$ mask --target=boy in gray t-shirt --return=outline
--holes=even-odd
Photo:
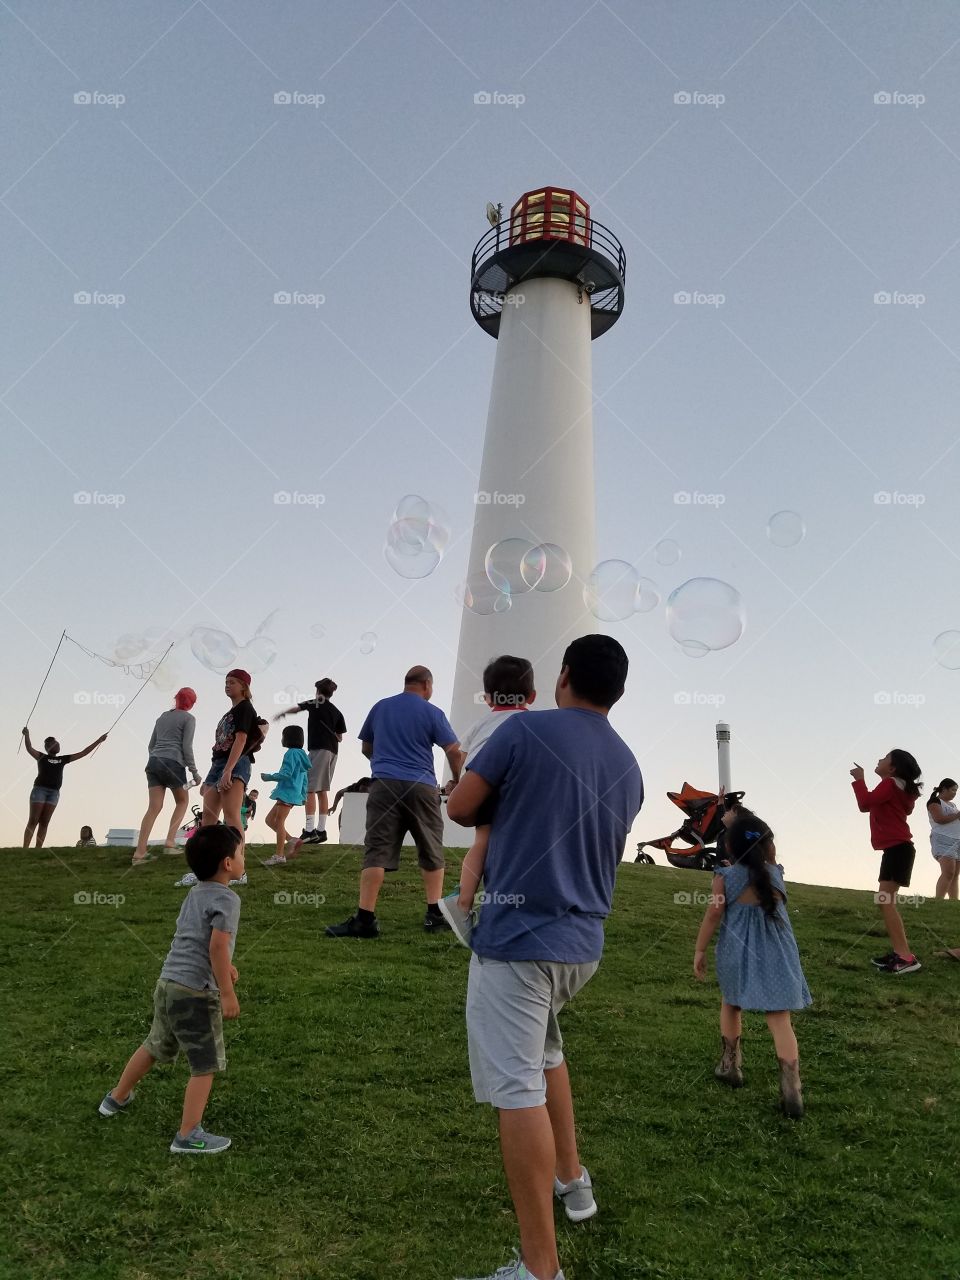
[[[169,1149],[175,1154],[212,1154],[228,1149],[232,1140],[203,1131],[201,1123],[215,1073],[226,1069],[221,1020],[239,1017],[239,1006],[234,988],[238,973],[231,963],[239,918],[241,900],[228,884],[244,874],[243,838],[237,828],[218,826],[202,827],[186,845],[186,858],[198,881],[186,896],[178,916],[176,932],[154,992],[154,1017],[148,1037],[130,1058],[116,1087],[106,1094],[98,1110],[108,1118],[126,1110],[134,1096],[134,1088],[156,1062],[173,1062],[182,1048],[192,1073],[185,1090],[181,1125]]]

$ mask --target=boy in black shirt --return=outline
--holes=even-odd
[[[347,729],[343,715],[330,699],[338,686],[331,678],[325,678],[315,682],[316,694],[314,699],[301,702],[274,717],[276,721],[304,710],[308,712],[307,748],[311,763],[307,786],[306,809],[306,824],[300,839],[305,844],[321,844],[327,840],[326,823],[329,810],[328,799],[338,755],[338,745]]]

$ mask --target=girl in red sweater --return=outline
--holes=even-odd
[[[850,770],[853,789],[860,811],[869,813],[872,848],[882,851],[878,890],[876,897],[892,947],[888,954],[874,958],[873,964],[884,973],[901,974],[919,970],[922,965],[909,948],[902,919],[897,908],[897,890],[909,886],[915,857],[915,849],[907,820],[920,793],[919,781],[921,770],[914,757],[907,751],[895,749],[876,763],[875,773],[882,780],[872,792],[866,788],[863,768],[857,764]]]

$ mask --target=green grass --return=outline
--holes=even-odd
[[[322,925],[346,916],[355,904],[358,852],[333,845],[274,875],[260,868],[253,848],[236,952],[242,1019],[226,1026],[229,1070],[214,1086],[206,1123],[233,1138],[234,1149],[219,1159],[173,1159],[166,1150],[179,1118],[185,1068],[158,1068],[143,1082],[130,1114],[105,1121],[95,1108],[149,1025],[151,994],[183,894],[172,885],[180,865],[166,858],[130,874],[119,850],[8,852],[5,908],[0,931],[3,1155],[0,1161],[6,1224],[0,1231],[0,1276],[80,1280],[269,1280],[273,1277],[358,1280],[472,1276],[503,1262],[517,1236],[499,1160],[494,1114],[472,1102],[462,1016],[468,955],[448,937],[424,937],[419,879],[411,859],[384,890],[379,943],[324,939]],[[796,1018],[808,1112],[798,1125],[778,1115],[775,1054],[760,1015],[745,1015],[745,1089],[733,1094],[714,1083],[719,993],[689,974],[700,908],[673,903],[676,890],[710,889],[706,875],[630,866],[622,868],[602,969],[562,1018],[577,1102],[582,1154],[596,1181],[600,1215],[577,1229],[558,1218],[561,1257],[569,1280],[808,1278],[943,1280],[960,1278],[960,1212],[956,1185],[960,1140],[960,966],[933,957],[935,946],[960,943],[960,904],[939,902],[907,909],[908,930],[926,966],[917,974],[892,979],[873,972],[868,957],[885,948],[869,893],[798,886],[790,896],[794,923],[815,1005]],[[326,896],[323,906],[274,904],[278,887]],[[121,906],[74,904],[79,890],[126,895]]]

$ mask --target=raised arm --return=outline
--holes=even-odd
[[[889,794],[890,788],[894,785],[889,778],[883,779],[873,791],[869,791],[864,780],[861,776],[853,779],[852,786],[857,802],[859,810],[863,812],[868,812],[885,802]]]
[[[41,753],[32,747],[28,728],[24,727],[22,731],[25,747],[29,754],[35,759],[41,759]]]
[[[92,752],[101,744],[105,741],[108,735],[105,733],[78,753],[72,753],[65,757],[65,762],[72,762],[80,759],[88,755]]]

